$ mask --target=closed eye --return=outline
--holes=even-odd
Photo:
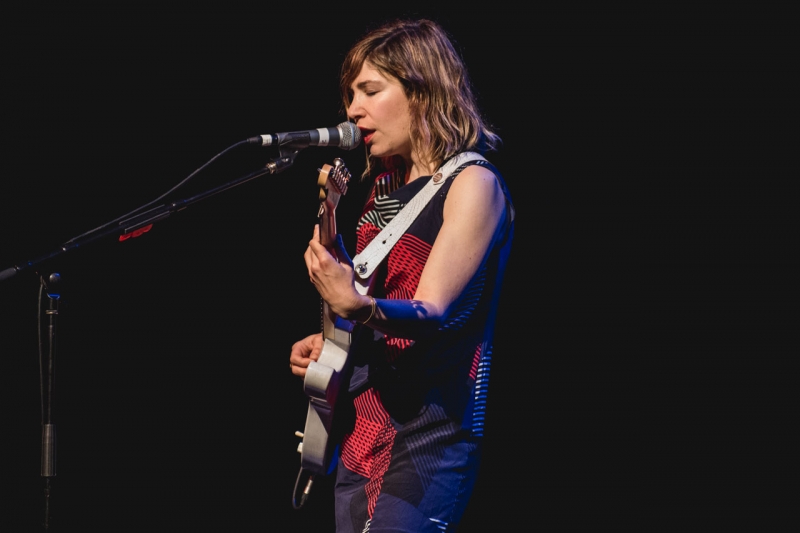
[[[359,90],[368,96],[371,96],[378,92],[383,88],[383,84],[381,82],[373,80],[366,80],[356,84],[355,89]]]

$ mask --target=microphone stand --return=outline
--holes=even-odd
[[[84,235],[80,238],[69,241],[54,251],[36,259],[23,262],[0,272],[0,282],[7,279],[24,270],[31,268],[36,272],[36,267],[43,262],[53,259],[71,250],[114,233],[120,233],[119,240],[123,241],[149,231],[153,224],[197,202],[267,174],[278,174],[291,166],[299,150],[305,147],[302,143],[280,146],[280,157],[269,162],[265,167],[191,197],[175,201],[151,209],[120,221],[117,225],[102,226],[96,231]],[[60,296],[58,289],[61,278],[59,273],[52,273],[46,282],[40,275],[40,290],[44,290],[49,300],[49,306],[45,313],[49,317],[48,334],[48,351],[46,361],[43,360],[41,337],[39,343],[40,380],[42,411],[42,440],[41,475],[45,480],[45,504],[44,529],[49,529],[50,522],[52,478],[56,476],[56,427],[53,421],[53,396],[55,380],[56,326]],[[40,305],[42,299],[40,291]],[[41,323],[39,330],[41,336]]]
[[[57,272],[49,276],[47,283],[44,278],[40,278],[40,287],[44,289],[49,300],[49,307],[46,313],[49,319],[48,332],[48,348],[46,361],[42,361],[41,341],[40,345],[40,382],[42,413],[42,437],[41,476],[45,478],[45,486],[44,493],[45,497],[44,530],[49,529],[50,521],[50,508],[51,480],[56,474],[56,428],[52,418],[52,409],[55,378],[56,334],[56,326],[60,296],[57,290],[60,283],[60,276]],[[38,331],[41,336],[41,323]],[[41,320],[41,312],[38,319]]]
[[[78,239],[66,242],[54,251],[36,259],[27,261],[0,271],[0,282],[13,276],[22,271],[59,256],[71,250],[112,234],[120,233],[119,240],[123,241],[132,237],[136,237],[150,230],[153,224],[168,217],[173,213],[180,211],[197,202],[267,174],[277,174],[289,168],[293,163],[299,148],[292,146],[281,147],[280,157],[270,162],[263,168],[229,182],[188,198],[174,201],[170,203],[153,208],[120,221],[115,225],[107,227],[101,226],[99,230],[85,235]]]

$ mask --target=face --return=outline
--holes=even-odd
[[[352,100],[348,110],[348,116],[355,121],[361,131],[363,140],[368,147],[372,156],[383,157],[398,155],[410,161],[411,156],[410,130],[411,118],[408,99],[400,82],[395,78],[386,76],[365,61],[359,74],[351,84]]]

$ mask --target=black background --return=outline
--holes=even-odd
[[[499,317],[485,460],[462,531],[627,529],[648,530],[677,525],[770,524],[797,503],[797,490],[778,487],[797,476],[785,465],[798,430],[792,402],[797,342],[784,333],[797,330],[797,163],[780,157],[797,151],[796,122],[789,113],[796,64],[780,14],[548,10],[494,11],[327,9],[261,7],[248,11],[53,10],[5,17],[0,223],[0,270],[53,251],[64,241],[157,197],[227,147],[252,135],[333,126],[344,120],[338,94],[338,69],[349,46],[370,27],[397,16],[432,17],[450,31],[469,68],[485,114],[505,143],[491,159],[505,175],[517,207],[517,231]],[[206,200],[155,225],[149,234],[121,243],[109,238],[68,253],[41,271],[63,275],[54,419],[58,427],[58,474],[54,481],[51,529],[58,531],[331,531],[331,480],[319,482],[305,511],[293,512],[289,500],[299,462],[293,431],[302,429],[307,401],[285,365],[292,342],[319,329],[318,300],[301,260],[315,220],[317,167],[339,156],[356,176],[363,170],[364,152],[311,147],[282,175],[264,177]],[[0,368],[3,416],[2,519],[9,531],[41,531],[44,480],[39,476],[40,414],[36,328],[38,277],[29,270],[0,283]],[[258,168],[277,155],[265,149],[239,148],[199,175],[176,196],[186,197]],[[349,250],[354,249],[352,229],[367,188],[355,183],[338,209]]]

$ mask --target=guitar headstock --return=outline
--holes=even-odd
[[[319,212],[320,240],[323,245],[329,246],[334,242],[336,232],[335,210],[341,196],[347,192],[347,188],[351,175],[341,158],[335,158],[333,165],[324,165],[319,171],[318,184],[320,188],[319,193],[320,207]]]
[[[320,188],[319,195],[320,202],[328,197],[329,193],[333,193],[339,196],[346,194],[348,185],[351,175],[342,159],[335,158],[333,165],[326,164],[319,170],[318,183]]]

